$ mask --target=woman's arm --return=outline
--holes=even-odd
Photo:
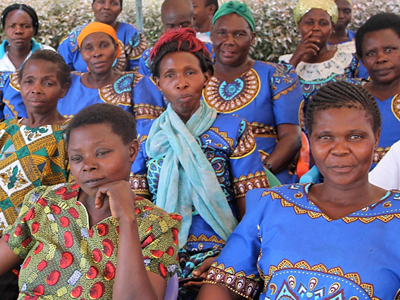
[[[136,299],[161,300],[164,298],[166,283],[164,279],[159,275],[147,271],[144,264],[142,252],[142,246],[139,236],[138,225],[135,212],[134,195],[130,188],[129,182],[123,181],[119,181],[101,186],[98,191],[96,197],[96,208],[102,208],[104,199],[107,195],[112,216],[119,221],[119,238],[117,260],[117,267],[113,290],[113,299],[124,300],[122,299],[132,300]]]
[[[318,54],[320,50],[318,46],[315,44],[319,42],[320,41],[316,38],[311,38],[312,32],[311,30],[310,32],[306,34],[306,35],[301,41],[298,45],[289,62],[295,69],[299,63],[303,60],[305,56],[310,55],[314,56],[318,55]]]
[[[273,152],[268,156],[267,161],[271,167],[271,171],[275,174],[281,171],[287,167],[292,161],[295,156],[299,151],[301,147],[301,131],[300,126],[293,124],[282,124],[278,125],[277,124],[278,141]]]
[[[0,239],[0,276],[4,275],[7,272],[11,270],[21,264],[23,261],[18,255],[13,252],[7,244],[4,238],[4,237]]]

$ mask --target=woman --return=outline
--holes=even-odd
[[[78,37],[78,44],[81,55],[85,62],[89,71],[84,73],[71,73],[72,82],[67,94],[58,103],[58,111],[65,116],[71,117],[84,108],[96,103],[109,103],[118,106],[135,115],[138,124],[145,120],[158,117],[164,110],[166,105],[161,95],[150,78],[142,76],[135,72],[122,72],[114,70],[112,67],[114,59],[121,53],[115,31],[112,27],[103,23],[93,22],[88,25],[83,29]],[[5,104],[4,113],[5,119],[15,116],[25,116],[25,108],[20,98],[18,86],[15,82],[15,76],[14,74],[6,84],[4,89],[3,101]]]
[[[216,109],[219,113],[230,115],[234,114],[246,119],[250,123],[265,167],[275,174],[282,183],[294,182],[292,170],[288,168],[301,147],[301,133],[299,125],[299,116],[302,98],[301,90],[294,70],[290,65],[256,61],[249,57],[249,51],[254,42],[255,36],[255,24],[250,9],[243,3],[236,1],[229,1],[221,6],[214,16],[211,36],[215,57],[215,73],[203,91],[203,97],[208,106]]]
[[[248,205],[245,217],[229,238],[226,246],[209,271],[206,281],[201,290],[198,300],[253,298],[259,289],[262,299],[395,299],[400,295],[400,271],[397,263],[400,259],[400,248],[397,233],[400,228],[400,204],[397,200],[400,195],[399,191],[387,191],[368,183],[368,171],[379,139],[380,127],[380,114],[376,102],[363,87],[346,82],[335,82],[321,88],[310,102],[306,119],[314,160],[326,180],[320,184],[298,184],[279,187],[268,190],[258,190],[249,192],[246,197]]]
[[[121,51],[121,55],[114,62],[113,67],[115,70],[122,71],[126,70],[128,71],[137,69],[139,64],[139,59],[143,51],[147,49],[147,43],[144,36],[137,28],[130,24],[117,21],[118,16],[122,10],[122,0],[93,0],[92,7],[94,13],[95,21],[110,25],[117,33],[118,41],[118,45]],[[59,46],[58,51],[63,57],[72,70],[83,72],[87,72],[87,66],[81,56],[77,38],[87,24],[84,24],[72,30],[68,36],[62,40]]]
[[[168,214],[148,201],[134,195],[128,182],[130,169],[138,150],[134,117],[121,109],[112,105],[98,104],[84,109],[71,120],[66,136],[70,166],[75,182],[48,186],[41,186],[30,192],[25,198],[21,212],[16,223],[5,231],[4,238],[0,239],[0,274],[16,265],[22,264],[19,280],[20,292],[18,299],[80,299],[163,300],[168,279],[177,272],[177,236],[180,225],[180,216],[176,214]]]
[[[338,19],[335,24],[334,29],[328,40],[329,44],[334,44],[332,45],[341,44],[346,44],[351,50],[353,54],[354,52],[355,46],[354,42],[355,38],[355,32],[351,30],[346,29],[351,20],[352,16],[352,12],[354,7],[353,0],[334,0],[337,6],[338,12]]]
[[[347,51],[343,44],[333,46],[328,44],[329,38],[338,19],[338,12],[336,4],[333,0],[322,1],[316,0],[299,0],[293,11],[296,24],[301,36],[301,41],[293,54],[281,56],[279,60],[285,62],[289,63],[294,67],[301,83],[304,97],[307,104],[311,96],[322,86],[330,82],[346,79],[350,79],[356,77],[358,61],[353,55],[353,51]]]
[[[60,55],[51,50],[38,50],[32,54],[20,69],[19,76],[21,94],[27,110],[27,118],[13,118],[0,123],[0,237],[3,230],[15,222],[21,208],[24,196],[34,188],[43,185],[50,185],[68,182],[68,162],[64,139],[64,131],[70,121],[59,114],[57,110],[57,101],[66,94],[71,82],[69,69]],[[11,272],[4,277],[0,278],[0,299],[15,299],[18,291],[16,276]],[[13,287],[12,280],[16,291],[12,291]]]
[[[149,123],[139,138],[140,150],[132,169],[131,187],[136,193],[151,198],[155,204],[169,212],[177,212],[182,215],[182,228],[179,234],[180,258],[180,277],[182,282],[200,280],[200,275],[207,270],[214,256],[218,255],[230,233],[244,214],[244,196],[248,190],[268,186],[267,181],[252,132],[247,122],[236,116],[218,114],[215,109],[209,107],[200,99],[203,87],[208,81],[213,71],[210,56],[203,43],[197,39],[194,29],[182,28],[175,31],[167,31],[154,46],[151,56],[151,71],[158,87],[169,103],[167,110],[157,119]],[[181,294],[181,298],[186,299],[191,294],[185,288],[193,283],[187,283]]]
[[[367,70],[370,75],[370,81],[365,83],[364,87],[375,97],[382,116],[382,130],[378,148],[376,150],[372,167],[376,165],[389,150],[392,145],[400,139],[400,109],[399,105],[400,97],[400,16],[390,13],[382,13],[371,17],[357,32],[356,37],[356,43],[357,55],[362,61]]]
[[[33,38],[38,32],[39,26],[38,16],[33,8],[24,4],[19,4],[15,3],[5,8],[1,15],[1,22],[6,38],[0,46],[0,71],[6,71],[13,72],[21,67],[21,66],[32,53],[40,49],[49,49],[54,50],[53,48],[36,42]]]

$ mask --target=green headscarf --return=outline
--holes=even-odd
[[[217,11],[214,15],[212,22],[213,25],[220,18],[226,15],[230,14],[235,13],[244,18],[248,23],[253,32],[254,30],[255,32],[255,22],[252,13],[246,4],[238,1],[230,1],[228,2],[223,4]]]

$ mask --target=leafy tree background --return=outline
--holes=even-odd
[[[292,10],[298,0],[247,0],[246,2],[252,11],[256,22],[256,42],[251,52],[252,58],[263,60],[276,61],[280,55],[293,52],[300,38],[293,19]],[[41,0],[29,1],[23,0],[18,3],[25,3],[32,6],[38,14],[40,25],[39,33],[36,39],[40,42],[56,48],[61,40],[75,27],[94,20],[91,8],[92,0]],[[366,1],[358,0],[354,7],[352,24],[349,25],[349,29],[357,30],[370,16],[379,12],[391,12],[400,14],[400,0]],[[149,44],[153,45],[158,39],[162,33],[160,10],[162,0],[143,0],[144,32]],[[119,20],[135,24],[136,19],[135,0],[123,0],[123,9]],[[0,7],[1,12],[7,6],[16,2],[8,0],[1,0]],[[4,40],[4,34],[1,30],[0,41]],[[227,1],[223,0],[220,4]]]

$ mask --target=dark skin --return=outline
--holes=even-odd
[[[255,35],[252,31],[248,23],[241,17],[236,14],[231,14],[220,18],[215,23],[211,33],[211,38],[214,44],[216,55],[216,62],[214,66],[214,77],[230,83],[250,70],[254,64],[254,60],[250,58],[249,54],[250,48],[253,44],[255,40]],[[288,166],[301,147],[301,130],[299,126],[292,124],[281,124],[277,126],[278,142],[273,152],[268,157],[267,163],[271,166],[270,170],[274,173],[278,173]],[[234,56],[230,57],[224,53],[228,51],[234,52]]]
[[[329,43],[333,44],[333,45],[348,41],[349,39],[348,34],[346,28],[350,21],[351,21],[352,13],[352,7],[350,3],[346,0],[335,0],[336,4],[338,8],[338,21],[335,25],[333,33],[330,35],[329,39]]]
[[[329,15],[323,9],[312,9],[304,15],[297,25],[302,37],[301,41],[298,45],[289,62],[295,69],[301,61],[308,63],[320,63],[330,59],[336,54],[336,48],[333,49],[328,46],[328,40],[330,35],[333,31],[333,24]]]

